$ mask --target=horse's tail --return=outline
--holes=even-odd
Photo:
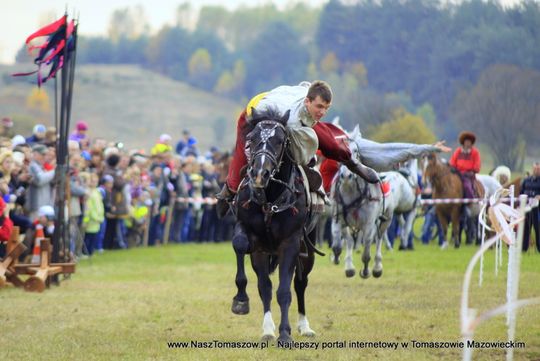
[[[269,273],[270,274],[272,274],[276,269],[278,265],[278,256],[276,255],[270,255],[269,258],[270,258]]]

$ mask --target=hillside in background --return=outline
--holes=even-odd
[[[241,106],[229,100],[200,90],[150,71],[144,70],[137,66],[113,65],[86,65],[77,67],[72,116],[72,128],[77,120],[83,119],[89,123],[91,136],[124,142],[130,148],[150,148],[162,133],[169,133],[175,142],[179,139],[184,128],[190,129],[199,142],[199,148],[205,150],[214,145],[230,148],[234,142],[235,120]],[[9,75],[18,71],[27,71],[32,69],[32,64],[24,65],[0,67],[0,117],[9,116],[14,118],[16,132],[26,135],[30,135],[33,124],[39,121],[48,126],[54,124],[54,87],[52,82],[43,88],[48,96],[49,106],[45,109],[30,105],[28,100],[34,87],[35,77],[13,78]]]

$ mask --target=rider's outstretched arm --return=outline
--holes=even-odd
[[[352,155],[346,141],[347,135],[340,129],[332,124],[323,122],[318,122],[313,128],[317,135],[319,142],[319,148],[325,157],[342,163],[350,169],[354,173],[358,175],[370,183],[376,183],[380,181],[376,172],[372,169],[363,165],[359,160],[352,159]]]

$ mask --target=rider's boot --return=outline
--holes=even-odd
[[[221,191],[215,195],[217,199],[216,207],[216,211],[218,216],[220,219],[224,217],[227,213],[229,209],[229,205],[232,201],[235,195],[235,193],[229,189],[228,185],[225,183]]]
[[[343,163],[343,164],[348,167],[350,171],[358,175],[366,181],[373,184],[380,182],[379,176],[373,169],[366,166],[360,162],[352,159]]]

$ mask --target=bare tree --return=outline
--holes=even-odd
[[[537,131],[540,120],[540,73],[532,70],[509,65],[493,65],[486,69],[481,75],[477,83],[472,89],[461,91],[456,98],[453,105],[454,118],[462,128],[472,130],[478,133],[479,142],[487,143],[493,152],[497,162],[508,166],[513,169],[522,170],[524,158],[526,154],[526,142],[533,140],[538,137]]]
[[[150,27],[147,18],[145,11],[142,5],[137,5],[132,7],[127,7],[114,10],[110,18],[108,33],[110,38],[114,41],[119,41],[120,38],[134,39],[148,32]]]

